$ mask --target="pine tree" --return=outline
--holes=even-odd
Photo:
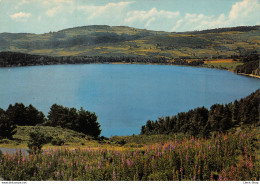
[[[16,126],[12,121],[7,115],[5,111],[2,109],[0,109],[0,138],[12,138],[12,137],[16,132]]]

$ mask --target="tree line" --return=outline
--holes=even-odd
[[[186,33],[201,34],[216,33],[230,32],[233,31],[244,32],[248,32],[254,30],[258,30],[260,27],[260,26],[255,25],[257,26],[243,26],[233,27],[221,28],[211,29],[198,31],[186,32],[179,32],[182,33]]]
[[[260,110],[259,106],[260,98],[260,89],[259,89],[247,97],[240,100],[236,100],[232,103],[226,104],[215,104],[211,106],[209,110],[204,107],[199,107],[194,109],[187,112],[182,112],[175,115],[171,117],[170,116],[157,118],[159,119],[155,121],[148,120],[145,125],[141,127],[141,134],[151,135],[152,134],[166,134],[179,133],[179,132],[187,134],[194,136],[208,136],[212,132],[225,132],[231,128],[243,124],[255,126],[260,126],[259,118]]]
[[[257,51],[251,51],[253,52],[248,52],[243,55],[242,55],[238,57],[233,57],[233,60],[238,60],[244,63],[241,65],[237,66],[234,72],[240,74],[238,73],[251,74],[260,76],[260,59],[259,55]]]
[[[34,55],[24,53],[10,52],[0,52],[0,67],[9,67],[24,66],[45,65],[68,64],[79,64],[102,63],[115,63],[119,62],[130,63],[141,63],[145,64],[149,63],[154,64],[171,64],[182,65],[195,66],[199,66],[204,64],[203,60],[196,60],[191,62],[187,62],[184,58],[177,58],[172,62],[173,58],[163,57],[157,57],[125,56],[118,56],[114,57],[110,56],[64,56],[54,57],[52,56]]]
[[[74,130],[94,137],[98,137],[101,132],[100,125],[97,120],[98,118],[95,113],[87,111],[82,108],[78,109],[74,108],[63,107],[62,105],[53,104],[50,109],[47,118],[45,116],[42,112],[38,110],[32,105],[26,106],[22,103],[17,103],[13,105],[11,103],[6,111],[0,108],[0,138],[11,138],[15,133],[16,126],[34,126],[39,125],[57,127],[57,126]]]

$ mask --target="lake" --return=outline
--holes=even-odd
[[[158,117],[177,114],[200,106],[204,106],[208,108],[215,103],[228,103],[246,96],[258,89],[260,84],[260,80],[240,75],[236,75],[231,72],[226,71],[203,68],[163,65],[137,65],[131,64],[127,65],[117,64],[88,64],[84,65],[59,65],[4,68],[0,68],[0,108],[7,109],[8,105],[18,102],[22,102],[26,105],[32,104],[39,110],[43,111],[47,116],[50,106],[55,103],[69,107],[83,108],[92,112],[95,112],[101,125],[102,135],[109,137],[115,135],[126,135],[139,134],[141,126],[145,124],[147,120],[156,120]]]

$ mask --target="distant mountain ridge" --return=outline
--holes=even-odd
[[[124,26],[92,25],[65,29],[55,32],[51,32],[42,34],[22,33],[0,33],[0,51],[8,51],[32,54],[54,56],[114,56],[129,56],[133,57],[137,56],[154,57],[179,58],[227,58],[233,55],[240,55],[250,51],[255,51],[260,52],[260,26],[242,26],[230,28],[222,28],[209,30],[178,33],[174,33],[161,31],[152,31],[144,29],[140,29]]]

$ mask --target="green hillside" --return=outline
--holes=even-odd
[[[175,33],[145,30],[122,26],[109,27],[111,26],[94,25],[96,26],[85,26],[66,29],[56,32],[51,32],[43,34],[15,33],[0,33],[0,51],[9,51],[18,52],[41,55],[58,56],[144,56],[153,57],[164,56],[170,58],[177,58],[181,57],[192,58],[227,58],[233,55],[242,55],[249,51],[256,50],[259,54],[260,50],[260,26],[225,28],[201,31],[193,32]]]

